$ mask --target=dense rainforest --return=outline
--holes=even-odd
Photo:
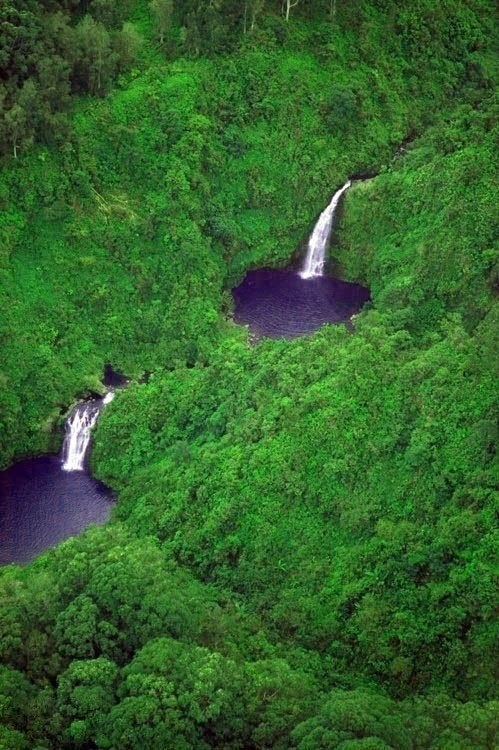
[[[114,490],[117,501],[110,523],[69,539],[26,565],[0,569],[0,748],[7,750],[216,748],[322,750],[491,749],[499,747],[497,504],[498,247],[497,196],[497,23],[492,0],[283,0],[151,0],[0,0],[0,338],[0,464],[60,448],[62,418],[76,398],[100,391],[105,362],[132,378],[101,416],[93,437],[92,472]],[[296,340],[250,340],[247,328],[233,324],[231,289],[250,268],[295,264],[316,217],[335,190],[351,175],[364,175],[347,192],[328,263],[330,274],[369,286],[372,298],[349,327],[328,325]]]

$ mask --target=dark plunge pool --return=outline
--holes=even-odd
[[[60,456],[47,455],[18,462],[5,471],[0,472],[0,565],[14,562],[21,563],[29,561],[42,551],[69,537],[77,534],[93,523],[102,524],[108,519],[112,503],[111,491],[84,471],[63,471]]]
[[[241,324],[248,324],[252,333],[258,337],[263,336],[274,338],[292,338],[312,332],[327,323],[337,323],[348,322],[353,314],[357,313],[370,298],[369,290],[363,286],[325,276],[320,276],[304,279],[297,272],[283,270],[259,269],[248,273],[240,285],[231,291],[235,302],[234,321]]]

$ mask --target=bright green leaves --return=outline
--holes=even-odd
[[[330,694],[317,716],[298,726],[293,732],[293,738],[299,750],[326,750],[326,748],[337,748],[343,750],[387,750],[391,748],[402,750],[411,746],[411,739],[396,703],[383,696],[360,689],[349,692],[337,690]]]
[[[254,748],[287,747],[288,728],[305,716],[312,707],[316,694],[312,681],[305,675],[291,669],[285,660],[274,659],[249,663],[236,662],[216,652],[161,637],[149,642],[123,671],[124,680],[119,690],[120,702],[110,711],[107,743],[117,748],[132,748],[134,743],[148,742],[148,747],[162,748],[167,739],[177,747],[219,747],[236,748],[249,743]],[[103,739],[103,748],[108,746]]]
[[[276,748],[287,747],[289,727],[297,724],[313,710],[317,696],[316,687],[309,675],[291,668],[285,660],[274,658],[260,661],[247,665],[247,672],[249,689],[245,698],[245,715],[254,727],[252,736],[255,748],[271,747]]]
[[[383,680],[400,696],[427,678],[462,683],[466,661],[480,644],[490,643],[470,622],[470,591],[458,573],[468,553],[482,556],[492,499],[486,490],[491,433],[487,418],[493,407],[495,389],[488,375],[471,381],[467,369],[476,349],[456,316],[449,317],[429,348],[419,349],[406,331],[392,331],[380,313],[371,312],[358,319],[354,336],[339,328],[324,329],[313,337],[291,342],[264,342],[255,348],[225,347],[203,368],[176,370],[122,395],[127,408],[103,415],[97,442],[97,460],[109,477],[121,487],[121,516],[145,533],[157,533],[182,563],[192,566],[200,576],[243,594],[281,636],[326,653],[339,654],[358,669]],[[483,560],[474,608],[488,621],[487,593],[494,577],[487,556]],[[473,520],[464,505],[479,495],[483,499]],[[124,454],[112,445],[130,445]]]
[[[364,280],[370,286],[376,307],[390,316],[394,324],[420,334],[435,329],[449,310],[461,312],[466,326],[475,326],[491,304],[491,283],[493,272],[492,232],[497,234],[490,204],[492,194],[491,181],[496,170],[490,147],[495,136],[489,129],[481,112],[470,113],[469,108],[460,108],[450,123],[446,120],[433,128],[385,173],[367,183],[356,186],[346,196],[347,211],[343,222],[342,245],[335,253],[348,276]]]
[[[171,685],[160,679],[146,680],[139,690],[139,694],[125,697],[110,713],[105,733],[100,738],[100,748],[116,748],[116,750],[132,750],[142,746],[157,750],[162,750],[166,747],[177,747],[181,750],[188,750],[193,746],[192,741],[195,737],[200,748],[208,747],[200,744],[191,728],[186,726],[176,706],[175,699],[170,696],[168,690]]]
[[[0,234],[3,255],[2,458],[47,445],[46,429],[76,393],[95,388],[104,360],[133,375],[150,369],[150,382],[130,385],[103,414],[96,434],[95,461],[101,476],[121,491],[116,512],[138,537],[116,522],[65,543],[27,568],[2,572],[0,708],[4,723],[0,743],[7,747],[198,748],[327,748],[490,747],[497,742],[496,706],[469,702],[493,695],[496,633],[494,560],[497,324],[491,297],[497,277],[494,222],[494,120],[483,56],[488,8],[475,15],[475,2],[396,6],[392,3],[300,3],[287,26],[260,3],[153,3],[159,39],[166,51],[183,48],[192,59],[164,60],[149,47],[135,72],[108,96],[77,105],[72,144],[24,155],[41,122],[58,139],[68,135],[53,119],[67,103],[69,85],[103,96],[117,71],[130,63],[139,40],[133,27],[117,32],[127,5],[95,0],[73,26],[60,14],[46,14],[43,28],[55,52],[46,60],[38,48],[40,30],[29,14],[4,22],[0,57],[21,76],[15,92],[2,86],[3,149],[24,154],[2,178]],[[230,324],[230,285],[251,265],[284,263],[305,237],[328,192],[348,174],[382,163],[389,164],[375,180],[357,183],[347,195],[335,261],[344,276],[371,284],[374,307],[355,318],[353,331],[331,326],[301,340],[246,343],[246,332]],[[389,163],[396,144],[446,107],[462,83],[463,103]],[[239,48],[236,54],[203,60],[202,53]],[[302,21],[316,12],[325,22]],[[12,44],[14,30],[25,54]],[[432,699],[414,697],[430,689]]]
[[[58,681],[57,696],[57,709],[61,717],[68,725],[66,735],[79,744],[99,735],[106,725],[107,714],[115,700],[115,692],[118,675],[118,669],[114,663],[102,657],[94,660],[80,661],[73,661],[67,670],[61,674]]]
[[[57,619],[54,633],[60,653],[73,659],[90,658],[94,656],[98,647],[97,638],[97,631],[98,609],[94,602],[88,596],[80,595],[71,602],[67,609],[60,613]]]

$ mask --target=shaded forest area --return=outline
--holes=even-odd
[[[113,520],[47,552],[25,567],[7,566],[0,573],[0,747],[16,748],[280,748],[344,750],[494,748],[499,744],[497,685],[497,330],[497,31],[492,3],[476,2],[301,2],[123,3],[5,3],[1,5],[2,167],[0,178],[0,279],[2,298],[0,384],[1,462],[59,447],[61,415],[76,396],[97,390],[105,361],[135,379],[106,409],[95,432],[93,471],[118,494]],[[373,299],[354,320],[354,331],[328,325],[310,337],[248,345],[247,331],[231,323],[231,288],[250,267],[286,265],[297,255],[327,198],[349,175],[368,172],[378,175],[349,189],[329,263],[330,272],[369,285]]]
[[[0,12],[0,116],[2,139],[0,147],[4,153],[11,152],[15,158],[36,140],[52,145],[61,145],[69,136],[70,124],[67,113],[73,93],[87,93],[103,96],[115,74],[128,66],[137,51],[138,37],[131,25],[124,22],[130,8],[130,3],[125,2],[116,3],[105,0],[93,0],[89,2],[36,2],[32,0],[19,0],[15,2],[2,2]]]

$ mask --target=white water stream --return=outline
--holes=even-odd
[[[323,270],[325,262],[325,255],[327,248],[331,231],[334,215],[342,195],[351,186],[351,182],[349,179],[333,196],[330,203],[321,214],[309,238],[307,254],[300,275],[304,279],[309,279],[323,275]]]
[[[111,401],[115,394],[111,390],[101,399],[77,404],[71,413],[66,423],[66,433],[62,450],[62,467],[64,471],[83,471],[85,458],[91,437],[91,431],[97,421],[98,417],[103,406]]]

